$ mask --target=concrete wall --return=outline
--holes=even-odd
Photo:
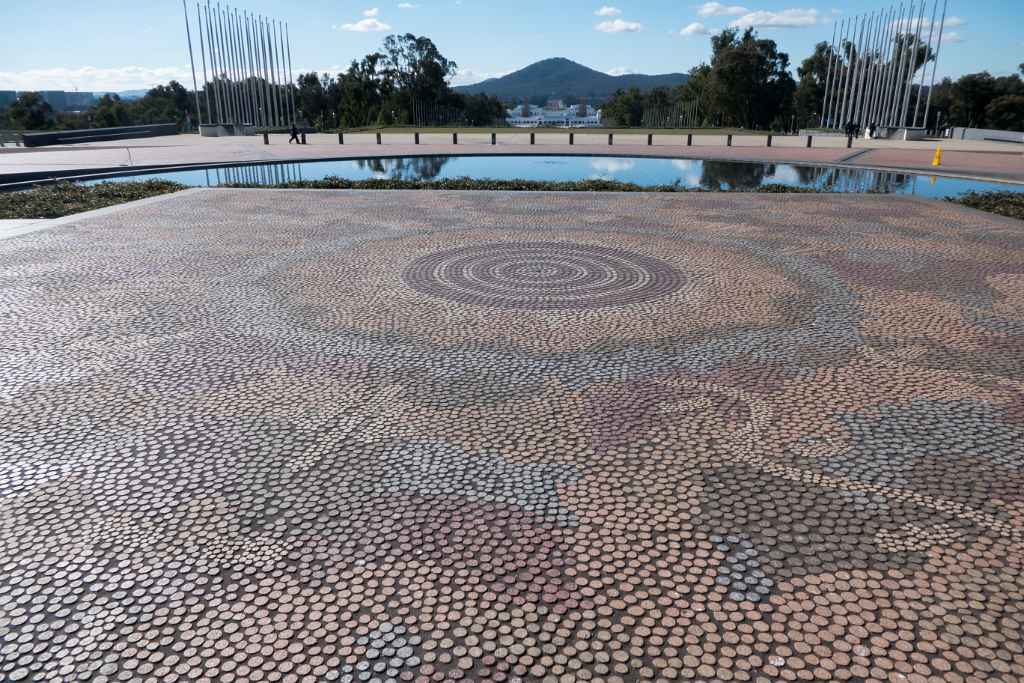
[[[177,124],[170,123],[106,128],[38,132],[22,134],[24,145],[30,147],[100,141],[105,141],[173,135],[177,133]]]
[[[994,130],[990,129],[960,128],[953,128],[952,139],[959,140],[980,140],[1006,142],[1024,143],[1024,132]]]

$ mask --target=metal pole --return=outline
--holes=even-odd
[[[936,46],[936,52],[933,64],[931,80],[924,115],[924,122],[926,129],[928,126],[928,120],[930,108],[930,102],[935,80],[938,58],[941,48],[944,29],[944,25],[948,4],[948,0],[944,0],[944,7],[940,24],[940,29]]]
[[[200,5],[197,1],[197,22],[199,30],[199,40],[201,48],[202,65],[204,78],[204,91],[207,107],[207,123],[212,123],[211,117],[212,113],[210,104],[209,83],[207,75],[205,49],[202,25],[202,18]]]
[[[251,60],[247,47],[246,36],[243,22],[236,9],[234,12],[234,20],[238,39],[243,88],[246,101],[246,115],[249,120],[249,125],[255,127],[257,123],[255,112],[253,93],[253,87],[251,75]]]
[[[854,42],[860,20],[859,16],[854,18],[854,26],[853,30],[848,38],[846,46],[848,50],[846,68],[843,81],[842,97],[841,122],[845,126],[848,121],[849,94],[855,53],[856,49]]]
[[[891,118],[893,127],[903,127],[903,118],[899,113],[899,108],[903,98],[906,70],[909,66],[910,48],[908,37],[912,34],[904,33],[902,22],[900,23],[899,41],[901,56],[899,69],[897,75]],[[910,0],[906,20],[908,29],[912,24],[912,16],[915,0]]]
[[[272,78],[272,72],[269,45],[269,26],[268,21],[261,17],[261,39],[264,56],[264,63],[266,90],[268,101],[267,106],[272,128],[278,127],[278,120],[274,84]]]
[[[874,12],[872,12],[864,39],[862,45],[862,56],[860,62],[860,74],[858,80],[858,87],[857,105],[855,117],[858,126],[863,128],[867,122],[864,119],[865,113],[866,95],[867,77],[870,60],[870,52],[872,36],[875,29],[877,19]]]
[[[855,48],[856,55],[852,62],[853,76],[852,74],[850,93],[850,119],[854,124],[858,123],[859,84],[860,84],[861,65],[863,60],[863,49],[864,35],[873,16],[867,15],[861,25]]]
[[[283,30],[281,30],[279,21],[275,21],[275,37],[276,41],[275,48],[277,51],[277,62],[280,73],[282,86],[287,87],[286,77],[284,65],[283,46]],[[290,113],[289,112],[287,90],[282,90],[281,94],[282,102],[282,110],[285,116],[285,126],[292,124]]]
[[[194,60],[188,17],[188,13],[186,0],[182,0],[186,29],[187,41],[190,59],[196,105],[197,129],[201,118],[201,109]]]
[[[235,100],[237,117],[236,124],[244,124],[244,111],[242,98],[243,94],[239,86],[239,79],[237,53],[235,42],[235,37],[231,17],[231,8],[225,5],[223,17],[225,29],[226,44],[228,52],[228,62]]]
[[[844,19],[844,26],[837,53],[837,71],[833,86],[833,94],[830,114],[834,123],[837,128],[841,129],[844,124],[840,116],[840,106],[841,96],[843,91],[842,87],[846,69],[846,61],[844,57],[844,47],[848,40],[848,35],[850,28],[850,22]]]
[[[926,4],[926,0],[922,0],[920,10],[918,11],[917,24],[913,46],[911,54],[911,65],[908,76],[905,98],[902,107],[901,117],[902,125],[906,127],[907,114],[909,109],[909,105],[912,92],[913,83],[917,68],[917,54],[920,47],[920,38],[923,16]]]
[[[826,79],[825,84],[825,93],[822,104],[821,120],[819,126],[823,128],[825,127],[826,114],[829,97],[829,87],[831,80],[835,41],[838,25],[834,21],[833,35],[830,47]]]
[[[880,88],[879,80],[882,66],[882,55],[887,24],[889,19],[889,10],[885,9],[881,16],[879,29],[876,33],[872,58],[871,82],[869,90],[870,94],[866,116],[869,125],[874,122],[877,126],[876,105]]]
[[[217,28],[218,50],[218,61],[224,85],[225,95],[225,113],[227,117],[226,123],[234,123],[233,94],[230,83],[227,65],[224,35],[220,7],[219,2],[214,12]]]
[[[217,109],[217,116],[214,120],[212,110],[210,113],[210,123],[222,123],[223,113],[219,85],[217,77],[216,57],[214,47],[214,39],[210,21],[209,10],[210,9],[209,2],[207,2],[204,12],[207,28],[206,36],[209,46],[211,76],[212,76],[211,84],[214,94],[214,99]]]
[[[277,68],[276,57],[274,46],[276,38],[273,28],[273,20],[268,20],[268,52],[270,56],[270,65],[272,82],[274,86],[272,92],[275,108],[275,125],[279,126],[283,120],[283,113],[281,108],[280,91]]]
[[[894,24],[890,20],[885,37],[885,48],[883,54],[883,65],[880,96],[876,108],[876,116],[880,125],[887,126],[887,107],[891,91],[891,83],[893,66],[894,50],[893,38],[895,31]],[[896,15],[895,6],[890,16],[895,19]],[[899,9],[902,15],[902,2]]]
[[[288,25],[286,21],[285,25],[285,29],[287,49],[287,58],[289,81],[289,92],[291,101],[292,115],[294,124],[296,111],[295,104],[295,91],[293,87],[295,82],[292,70],[290,46],[290,33]]]
[[[928,40],[925,47],[925,61],[922,70],[921,78],[914,110],[913,126],[916,127],[917,117],[921,102],[922,96],[923,88],[927,74],[928,57],[930,56],[932,40],[934,33],[934,27],[937,10],[938,0],[934,0],[933,5],[933,10],[930,22]]]
[[[254,124],[265,128],[262,118],[262,110],[259,104],[259,92],[257,72],[257,62],[255,58],[253,42],[251,32],[251,19],[246,11],[243,15],[249,68],[254,120]]]

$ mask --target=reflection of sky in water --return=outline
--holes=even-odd
[[[478,179],[560,181],[598,178],[645,185],[665,185],[678,183],[681,187],[701,187],[707,189],[752,189],[770,183],[842,192],[882,191],[933,197],[957,195],[970,190],[1001,190],[1024,191],[1024,186],[1019,185],[903,174],[862,169],[842,169],[792,164],[777,164],[706,160],[613,157],[509,156],[436,156],[369,159],[252,165],[213,169],[161,172],[106,179],[168,179],[192,186],[215,186],[231,183],[272,184],[291,181],[320,179],[332,176],[353,180],[372,179],[436,180],[466,177]]]

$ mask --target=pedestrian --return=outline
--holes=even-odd
[[[876,123],[870,122],[868,130],[870,139],[874,139],[877,127]]]
[[[291,130],[291,136],[289,139],[289,145],[293,142],[297,144],[301,144],[299,137],[299,131],[296,125],[292,123]]]

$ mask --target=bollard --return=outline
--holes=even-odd
[[[852,148],[853,140],[853,136],[851,135],[852,136],[848,136],[847,143],[847,149]]]
[[[812,146],[813,137],[812,135],[808,135],[807,138],[806,148],[811,148]]]
[[[653,146],[653,134],[649,133],[647,139],[647,145],[649,146]]]
[[[458,143],[458,133],[454,133],[452,134],[453,140],[453,145],[457,145]]]
[[[687,146],[692,146],[692,141],[693,137],[692,133],[687,135]]]
[[[415,131],[414,136],[414,144],[419,146],[420,142],[420,133]]]
[[[381,146],[382,142],[382,136],[380,132],[376,132],[376,144]]]
[[[535,133],[530,132],[530,144],[533,145],[535,144]]]
[[[569,136],[569,144],[570,146],[574,145],[574,133],[570,133]]]
[[[491,134],[491,142],[492,146],[495,145],[496,145],[496,134],[497,133],[493,132]]]
[[[265,145],[269,145],[269,135],[267,132],[263,132],[263,141]]]
[[[773,138],[773,134],[768,134],[767,139],[767,147],[772,147]]]
[[[727,137],[727,147],[731,147],[732,145],[733,134],[728,134]]]
[[[340,145],[344,145],[344,135],[341,131],[338,134],[338,144]]]
[[[306,133],[304,132],[302,133],[301,134],[301,142],[302,146],[307,144]]]
[[[932,162],[932,166],[937,167],[941,166],[942,158],[942,150],[941,146],[937,146],[935,154]]]
[[[613,145],[613,133],[609,133],[608,136],[608,143],[610,146]]]

